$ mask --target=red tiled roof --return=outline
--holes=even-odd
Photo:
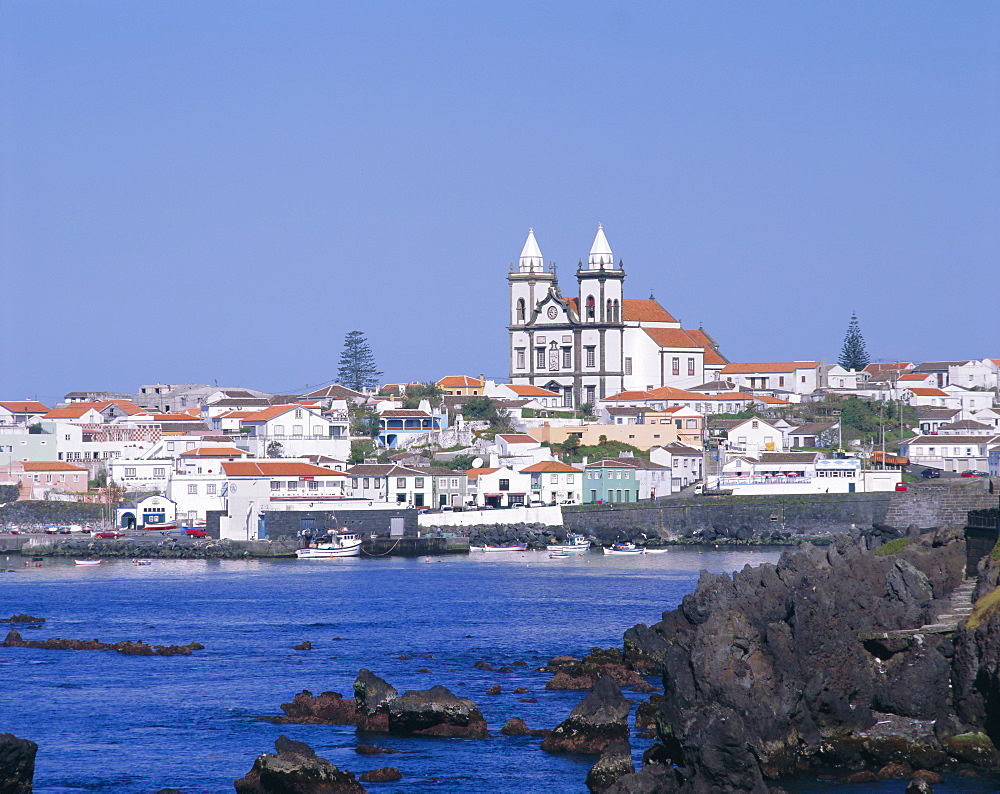
[[[320,477],[339,476],[344,476],[343,472],[336,471],[311,464],[298,462],[292,462],[277,460],[247,460],[243,461],[231,461],[223,462],[222,466],[227,476],[234,477],[309,476]]]
[[[666,322],[671,323],[678,322],[654,299],[623,299],[622,304],[623,321],[652,322]]]
[[[508,443],[520,444],[527,443],[535,444],[539,443],[531,436],[526,434],[501,434],[501,437]]]
[[[481,388],[485,385],[483,380],[467,376],[447,376],[438,381],[436,385],[446,388],[469,387]]]
[[[881,363],[872,363],[865,366],[863,371],[873,374],[878,374],[882,372],[895,370],[910,369],[913,365],[909,362],[883,362]]]
[[[583,470],[558,461],[542,461],[521,469],[521,473],[579,473]]]
[[[468,479],[477,479],[481,475],[490,474],[499,470],[498,468],[476,468],[467,470],[465,473]]]
[[[949,395],[940,389],[934,388],[908,387],[906,389],[916,396],[932,397],[946,397]]]
[[[774,362],[752,363],[731,363],[724,366],[720,373],[724,374],[782,373],[793,372],[799,369],[814,369],[819,366],[819,362],[813,361],[801,361],[797,362]]]
[[[191,450],[181,453],[181,457],[243,457],[248,456],[248,452],[231,446],[229,447],[204,447]]]
[[[41,472],[44,471],[77,471],[75,472],[87,471],[86,467],[77,466],[63,461],[27,461],[20,463],[25,471]]]
[[[543,388],[531,385],[511,384],[507,384],[507,388],[516,394],[521,397],[561,397],[562,395]]]
[[[704,331],[700,329],[686,330],[686,333],[690,336],[704,348],[704,364],[710,366],[723,366],[729,362],[726,358],[716,351],[712,345],[712,341]]]
[[[301,408],[303,407],[289,404],[273,406],[257,411],[251,411],[233,412],[227,416],[232,417],[238,413],[240,419],[249,422],[264,422],[282,415],[295,408]]]
[[[681,329],[671,328],[644,328],[645,333],[660,347],[671,348],[703,348],[702,344],[696,341],[685,331]]]
[[[36,413],[43,414],[51,411],[48,407],[37,401],[5,401],[0,403],[0,406],[6,409],[12,413]]]
[[[54,409],[45,414],[43,418],[80,418],[88,412],[92,410],[98,410],[93,403],[78,403],[67,407]]]
[[[386,418],[432,418],[427,412],[415,409],[390,409],[382,412],[379,416]]]
[[[901,376],[897,379],[901,382],[907,381],[910,382],[926,382],[932,377],[930,374],[912,373],[908,373]]]

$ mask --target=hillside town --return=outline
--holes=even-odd
[[[466,373],[440,373],[424,382],[389,383],[372,380],[378,372],[362,332],[347,334],[355,365],[341,366],[341,381],[299,394],[271,394],[247,383],[229,387],[158,382],[140,385],[135,392],[69,391],[56,406],[0,394],[0,501],[33,500],[90,502],[115,506],[117,526],[204,525],[210,514],[229,515],[252,506],[259,511],[399,509],[474,514],[469,523],[486,523],[483,511],[590,503],[615,504],[667,499],[683,493],[840,493],[903,490],[916,478],[1000,475],[1000,358],[880,362],[854,367],[814,360],[732,362],[705,328],[685,329],[656,298],[625,298],[625,270],[599,225],[587,259],[576,268],[576,294],[563,296],[553,265],[546,265],[533,229],[509,275],[509,375],[506,382]]]

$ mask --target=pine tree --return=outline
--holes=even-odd
[[[346,334],[338,370],[338,380],[340,384],[356,391],[361,391],[367,388],[375,388],[378,384],[378,380],[383,372],[377,369],[375,358],[364,334],[360,331],[355,330]]]
[[[846,369],[860,370],[868,365],[870,361],[856,315],[852,314],[838,362],[840,366]]]

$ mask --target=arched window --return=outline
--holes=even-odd
[[[621,322],[620,308],[620,303],[616,298],[613,303],[613,322]]]
[[[586,302],[586,320],[595,320],[595,301],[593,295],[587,297]]]
[[[525,323],[525,303],[524,299],[518,299],[516,306],[516,321],[519,323]]]
[[[606,303],[606,307],[605,322],[614,322],[613,313],[613,304],[611,299],[608,299]]]

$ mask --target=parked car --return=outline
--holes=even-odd
[[[904,492],[909,490],[909,484],[905,482],[898,482],[895,486],[895,491],[904,491]]]
[[[184,534],[190,537],[198,538],[202,538],[206,537],[206,533],[205,529],[196,527],[194,528],[189,528],[184,530]]]
[[[98,532],[93,534],[93,537],[97,539],[115,539],[125,537],[125,533],[112,530]]]
[[[961,473],[961,477],[974,477],[978,476],[977,472],[970,470],[966,470]]]
[[[922,469],[921,473],[921,477],[927,479],[935,479],[940,478],[941,474],[941,470],[933,467]]]

